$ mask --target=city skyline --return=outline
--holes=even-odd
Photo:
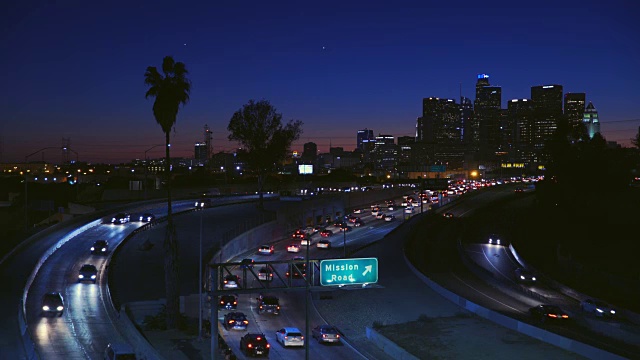
[[[327,152],[329,145],[351,151],[356,147],[356,132],[367,127],[376,135],[415,136],[416,118],[422,114],[422,98],[452,98],[458,103],[460,94],[474,100],[476,74],[489,73],[492,86],[502,87],[502,109],[510,99],[530,98],[531,86],[561,84],[565,93],[586,93],[586,104],[592,102],[599,114],[604,138],[628,146],[637,132],[640,119],[633,105],[640,92],[636,88],[640,75],[635,66],[640,50],[630,45],[639,31],[632,18],[631,1],[616,1],[603,5],[582,2],[579,8],[530,7],[527,11],[498,6],[474,7],[471,2],[462,2],[458,8],[430,7],[416,1],[393,7],[383,2],[371,2],[365,10],[355,4],[325,3],[318,5],[288,3],[252,6],[195,4],[187,8],[166,10],[154,2],[152,16],[147,16],[147,7],[77,3],[65,5],[39,4],[7,4],[2,34],[5,57],[0,60],[5,69],[11,69],[1,89],[0,162],[23,162],[26,156],[42,148],[60,146],[66,138],[80,161],[118,163],[144,157],[148,148],[164,142],[164,136],[151,111],[152,101],[144,99],[143,73],[146,66],[159,66],[165,54],[185,63],[193,84],[191,102],[181,109],[172,138],[172,157],[194,157],[194,143],[204,141],[204,125],[212,127],[213,152],[230,151],[238,146],[226,140],[226,127],[233,112],[252,99],[268,99],[286,120],[303,120],[304,133],[291,149],[302,153],[304,143],[315,142],[320,152]],[[147,153],[150,158],[162,157],[161,146]],[[161,19],[174,19],[169,27]]]

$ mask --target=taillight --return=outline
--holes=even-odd
[[[557,315],[553,314],[548,314],[548,316],[553,318],[557,318]]]
[[[247,346],[248,348],[252,348],[253,346],[250,342]]]
[[[266,348],[270,348],[270,344],[268,344],[267,343]]]
[[[244,320],[243,322],[244,324],[248,324],[248,320]]]
[[[568,315],[564,314],[563,313],[562,318],[568,318]]]

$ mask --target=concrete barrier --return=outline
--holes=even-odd
[[[412,271],[417,276],[437,293],[464,308],[478,315],[495,323],[506,327],[559,347],[573,352],[591,359],[605,360],[621,360],[626,358],[575,340],[547,331],[526,323],[521,322],[498,313],[467,300],[444,288],[430,279],[413,266],[405,254],[405,262]]]

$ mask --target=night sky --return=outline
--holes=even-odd
[[[153,99],[145,100],[144,72],[147,66],[159,66],[167,54],[186,64],[193,84],[190,103],[180,111],[172,139],[172,156],[193,157],[193,143],[202,141],[205,123],[213,130],[214,151],[232,151],[238,144],[227,142],[227,126],[232,114],[251,99],[270,101],[286,120],[303,120],[304,133],[292,149],[301,151],[303,142],[314,141],[323,153],[331,145],[354,150],[357,129],[370,128],[376,133],[413,137],[423,97],[459,98],[460,86],[465,97],[475,98],[476,74],[489,73],[491,85],[502,86],[503,106],[512,98],[530,98],[531,85],[562,84],[565,92],[585,92],[599,112],[604,137],[628,147],[640,124],[638,105],[640,97],[640,5],[635,1],[541,1],[532,2],[424,1],[206,1],[200,2],[126,1],[69,1],[3,1],[0,10],[1,65],[3,75],[0,84],[0,162],[20,162],[43,147],[60,147],[67,138],[80,161],[118,163],[144,157],[144,151],[165,139],[152,114]],[[28,160],[60,161],[60,150],[42,151]],[[149,157],[162,157],[162,146],[148,152]]]

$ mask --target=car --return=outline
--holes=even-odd
[[[316,245],[317,248],[326,249],[330,249],[331,247],[331,242],[327,239],[321,239]]]
[[[241,264],[240,267],[245,269],[248,268],[253,268],[255,261],[254,259],[250,258],[246,258],[241,260]]]
[[[326,324],[315,326],[312,330],[312,337],[320,343],[339,343],[341,338],[339,333],[337,329],[333,326]]]
[[[323,237],[331,237],[333,235],[333,231],[332,231],[328,229],[323,229],[325,230],[320,231],[320,235]]]
[[[384,217],[384,221],[388,222],[392,222],[391,221],[395,220],[395,216],[391,214],[386,214]]]
[[[126,213],[117,213],[116,215],[112,217],[111,222],[113,224],[124,224],[130,221],[130,214]]]
[[[514,191],[516,193],[522,193],[524,192],[523,188],[519,187],[516,187]]]
[[[346,225],[346,223],[341,221],[336,221],[333,223],[333,227],[334,226],[338,228],[340,228]]]
[[[303,231],[299,229],[292,234],[292,238],[303,238],[307,237],[306,233]]]
[[[289,244],[287,248],[287,252],[296,253],[298,253],[300,250],[300,246],[302,245],[295,243],[291,243],[293,244]]]
[[[523,268],[519,267],[514,270],[516,271],[515,272],[516,280],[523,283],[535,283],[537,280],[536,276],[531,272]]]
[[[304,230],[307,236],[311,236],[319,231],[320,230],[316,227],[311,226],[307,226]]]
[[[247,330],[249,322],[245,314],[241,312],[230,312],[224,315],[223,325],[226,330]]]
[[[388,211],[394,211],[396,207],[396,205],[392,203],[388,204],[387,207]]]
[[[289,264],[289,268],[285,274],[286,277],[300,278],[306,276],[306,263],[303,263],[299,264]]]
[[[444,215],[445,218],[450,219],[454,217],[453,213],[450,212],[446,212]]]
[[[98,240],[94,242],[90,249],[92,255],[105,255],[108,251],[108,242],[105,240]]]
[[[111,342],[106,347],[103,355],[105,360],[134,360],[138,359],[134,349],[130,344],[121,342]]]
[[[358,217],[353,215],[349,215],[347,219],[349,223],[354,223],[361,218]]]
[[[246,333],[240,340],[240,349],[245,355],[250,356],[261,356],[268,357],[270,348],[270,345],[267,340],[264,334],[260,333]]]
[[[42,315],[46,316],[50,314],[57,315],[60,317],[63,315],[64,307],[64,302],[63,297],[60,292],[50,292],[43,295],[42,300]]]
[[[93,282],[95,284],[97,280],[97,276],[98,272],[97,268],[94,265],[90,264],[85,264],[80,268],[78,278],[78,282],[89,281]]]
[[[220,296],[218,306],[219,309],[234,310],[237,308],[237,296],[231,294],[228,294]]]
[[[600,317],[610,317],[615,315],[616,313],[615,309],[609,304],[603,301],[595,299],[588,298],[581,301],[580,305],[581,311],[592,313]]]
[[[372,208],[371,215],[376,216],[381,212],[381,209],[378,207],[374,207],[376,208]]]
[[[139,221],[142,222],[151,222],[155,220],[156,218],[154,214],[150,213],[145,213],[139,216]]]
[[[569,315],[565,312],[558,306],[554,305],[542,304],[537,306],[536,306],[529,309],[530,315],[535,319],[539,321],[544,322],[547,320],[569,320]]]
[[[269,268],[267,266],[263,266],[263,267],[259,269],[258,274],[258,279],[261,281],[272,281],[273,279],[273,271]]]
[[[311,241],[309,238],[302,238],[300,241],[300,246],[306,246],[310,245]]]
[[[224,277],[223,282],[223,288],[226,289],[235,289],[239,288],[240,282],[239,276],[237,275],[229,274]]]
[[[488,237],[487,243],[493,245],[504,245],[504,243],[501,238],[498,234],[490,234]]]
[[[272,255],[274,252],[274,246],[272,245],[263,245],[259,247],[258,252],[259,254],[268,255]]]
[[[358,221],[357,219],[354,223],[354,227],[359,227],[363,225],[364,225],[364,221],[360,219]]]
[[[339,227],[339,231],[343,232],[347,232],[351,231],[351,227],[346,224],[341,224]]]
[[[413,213],[414,211],[413,206],[406,206],[404,210],[404,213],[409,214]]]
[[[363,210],[359,208],[355,209],[351,212],[354,214],[362,214],[363,212]]]
[[[201,198],[194,203],[194,205],[197,209],[208,208],[212,206],[212,202],[211,199],[207,198]]]
[[[285,327],[276,331],[276,340],[281,343],[284,347],[293,346],[304,346],[304,337],[299,329],[294,327]]]
[[[384,213],[380,212],[375,216],[377,220],[378,219],[383,219],[385,215]]]
[[[261,294],[257,297],[258,303],[258,309],[257,307],[258,314],[269,313],[276,315],[279,315],[280,308],[279,299],[273,295],[269,295]]]

